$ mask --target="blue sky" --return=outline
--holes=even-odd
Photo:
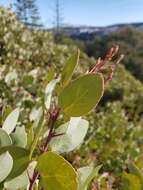
[[[143,0],[61,0],[61,10],[63,18],[63,23],[71,25],[80,25],[99,26],[104,26],[113,24],[118,23],[141,22],[143,22]],[[54,22],[55,8],[55,0],[37,0],[37,4],[40,10],[40,14],[43,22],[46,26],[52,26],[53,22]],[[14,2],[14,0],[0,0],[0,4],[5,5],[5,6],[9,4]]]

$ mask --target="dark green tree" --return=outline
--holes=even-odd
[[[16,13],[18,20],[19,20],[23,23],[30,26],[41,26],[40,21],[39,11],[37,6],[36,5],[36,0],[16,0],[15,6],[16,8]]]

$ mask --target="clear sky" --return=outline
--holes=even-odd
[[[104,26],[119,23],[139,22],[143,22],[143,0],[61,0],[61,14],[64,19],[63,18],[63,23],[71,25],[79,25],[98,26]],[[39,8],[41,17],[43,22],[46,26],[52,26],[53,22],[54,22],[55,8],[55,0],[37,0],[37,4]],[[13,4],[15,0],[0,0],[0,4],[4,5],[8,5],[11,1]]]

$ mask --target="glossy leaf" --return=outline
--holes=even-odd
[[[97,105],[101,98],[103,94],[104,86],[104,80],[101,74],[87,74],[75,80],[66,87],[61,93],[59,97],[59,107],[61,107],[66,114],[70,116],[76,117],[84,115],[91,111]]]
[[[65,65],[65,67],[63,69],[61,80],[62,86],[66,86],[70,81],[72,77],[73,73],[75,69],[78,64],[79,60],[79,56],[80,52],[78,49],[77,53],[74,54],[70,57]]]
[[[16,126],[19,116],[20,111],[19,108],[17,108],[11,112],[6,119],[4,123],[2,128],[9,134],[13,131]]]
[[[79,185],[78,190],[87,190],[89,185],[94,178],[98,176],[98,173],[101,167],[102,166],[95,167],[95,168],[92,166],[86,166],[88,167],[83,167],[78,169],[79,183]]]
[[[17,190],[22,188],[26,188],[27,187],[29,183],[29,179],[27,173],[27,171],[24,172],[24,173],[17,177],[9,181],[7,181],[4,183],[4,187],[7,189],[13,190]]]
[[[71,165],[71,164],[67,162],[64,158],[57,154],[53,152],[47,152],[40,156],[38,160],[37,169],[39,172],[41,176],[41,183],[45,190],[50,190],[48,189],[55,190],[77,190],[77,185],[78,187],[77,180],[77,176],[75,171]]]
[[[4,131],[1,127],[0,130],[0,148],[6,146],[13,144],[12,143],[12,141],[10,137],[6,132],[7,131]]]
[[[13,166],[13,160],[10,154],[8,153],[10,152],[6,152],[0,155],[0,182],[2,182],[6,177],[7,179],[7,177],[11,171]]]
[[[53,151],[56,151],[60,153],[68,152],[73,150],[79,146],[83,141],[88,129],[89,124],[88,121],[84,120],[79,117],[75,118],[70,118],[72,119],[68,122],[59,127],[56,131],[56,134],[59,134],[64,133],[64,135],[57,137],[53,138],[50,144]]]
[[[17,146],[25,148],[27,144],[27,134],[25,130],[25,127],[23,126],[21,127],[17,127],[15,132],[11,134],[11,137],[13,141],[13,144]]]
[[[8,146],[6,147],[0,148],[0,155],[7,151],[9,152],[13,159],[13,167],[9,175],[8,176],[8,180],[9,180],[16,177],[20,175],[26,170],[29,163],[29,151],[23,148],[18,147],[14,146]]]

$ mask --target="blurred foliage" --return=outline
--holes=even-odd
[[[142,59],[143,55],[143,31],[141,30],[130,27],[127,27],[123,28],[104,36],[99,36],[93,35],[93,39],[91,40],[77,40],[77,45],[91,57],[91,56],[96,57],[103,57],[109,48],[110,47],[114,45],[119,45],[120,47],[121,53],[125,54],[125,58],[123,62],[123,63],[128,70],[138,79],[142,81],[143,81],[143,63]]]

